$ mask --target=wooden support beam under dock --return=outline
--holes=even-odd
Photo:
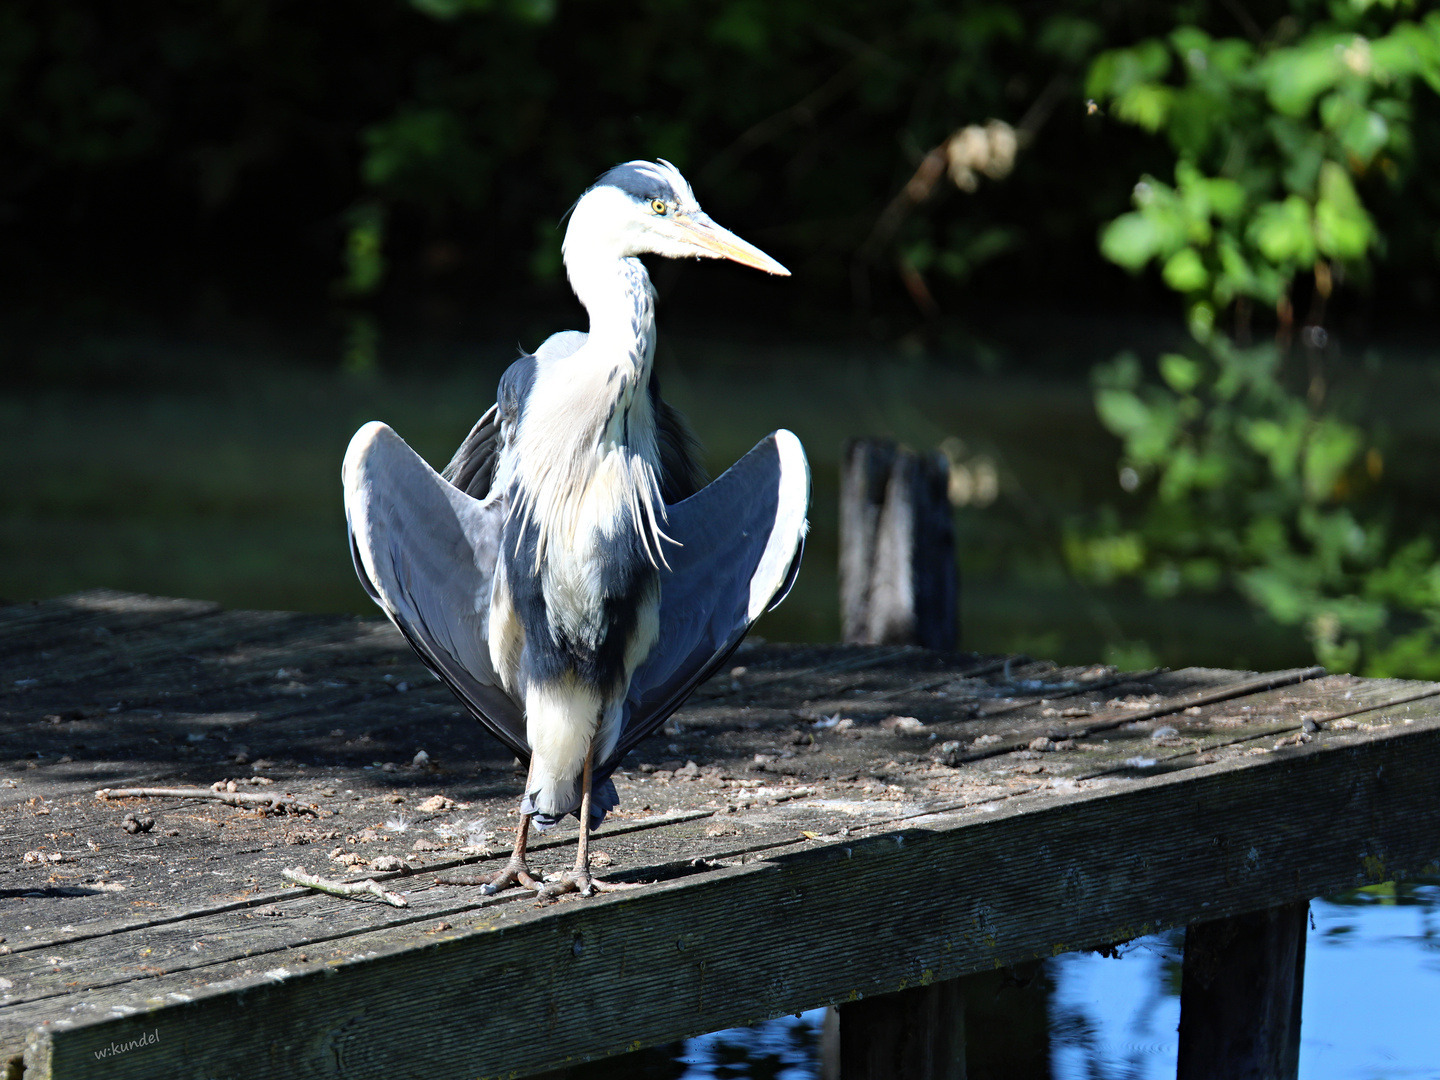
[[[850,1003],[1188,924],[1217,922],[1371,882],[1440,871],[1440,684],[1355,678],[1307,669],[1262,674],[1203,669],[1136,673],[905,647],[747,645],[616,778],[623,804],[594,838],[610,879],[653,882],[642,889],[540,906],[520,892],[490,898],[436,878],[497,868],[509,847],[520,781],[510,759],[423,670],[393,628],[377,620],[221,610],[210,604],[101,592],[0,609],[0,1057],[35,1077],[527,1076],[576,1062],[824,1005]],[[97,788],[208,786],[228,779],[238,791],[293,795],[299,815],[183,798],[96,798]],[[287,886],[288,867],[337,878],[373,877],[408,901],[402,909]],[[573,829],[533,847],[533,867],[557,871],[569,863]]]

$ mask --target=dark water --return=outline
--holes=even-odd
[[[1312,902],[1303,995],[1300,1080],[1392,1080],[1440,1077],[1440,881],[1401,886],[1383,885]],[[1178,1042],[1180,968],[1183,930],[1136,940],[1121,949],[1118,958],[1089,953],[1066,954],[1045,963],[1034,982],[1041,996],[1028,1001],[1012,1000],[1012,1012],[1044,1011],[1045,1031],[1004,1046],[985,1034],[994,1024],[976,1025],[974,1015],[967,1016],[967,1031],[980,1034],[983,1063],[970,1062],[971,1076],[1030,1078],[1045,1076],[1058,1080],[1167,1080],[1175,1076]],[[823,1074],[821,1044],[824,1008],[755,1026],[702,1036],[671,1048],[569,1070],[567,1080],[620,1080],[625,1077],[685,1080],[820,1080]]]
[[[0,598],[23,599],[97,586],[215,599],[232,606],[318,611],[371,611],[349,564],[340,502],[339,465],[349,437],[364,420],[385,419],[433,463],[443,463],[493,397],[497,377],[514,354],[513,344],[452,348],[439,358],[417,346],[411,362],[365,379],[309,364],[282,364],[279,350],[131,337],[85,345],[114,361],[114,374],[0,387]],[[847,437],[887,435],[924,449],[948,443],[965,462],[990,468],[999,483],[994,500],[959,507],[962,636],[969,649],[1025,652],[1062,661],[1276,668],[1309,661],[1309,649],[1299,632],[1267,623],[1232,597],[1184,597],[1157,604],[1138,590],[1084,588],[1065,575],[1059,534],[1066,519],[1123,497],[1116,479],[1117,444],[1098,426],[1085,380],[980,373],[976,368],[890,352],[774,349],[666,338],[659,357],[666,395],[688,414],[706,449],[707,465],[717,474],[776,426],[794,429],[806,447],[813,473],[812,530],[796,591],[757,631],[775,640],[834,640],[838,634],[835,569],[838,461]],[[1405,460],[1440,460],[1429,448]],[[1440,476],[1415,464],[1427,483]]]

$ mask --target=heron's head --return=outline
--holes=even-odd
[[[620,258],[651,253],[673,258],[725,258],[778,275],[790,275],[785,267],[759,249],[720,226],[701,210],[687,181],[673,165],[665,161],[651,162],[639,160],[617,165],[602,175],[574,206],[563,244],[567,262],[583,249],[585,254]]]

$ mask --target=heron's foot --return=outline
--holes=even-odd
[[[554,899],[572,892],[578,893],[581,897],[590,897],[601,892],[619,891],[640,888],[640,883],[629,883],[609,882],[592,876],[588,869],[578,868],[566,872],[557,880],[546,884],[539,892],[538,899]]]
[[[488,877],[466,878],[435,878],[442,883],[451,886],[480,886],[480,891],[487,896],[492,896],[503,888],[518,886],[539,892],[544,886],[530,874],[530,868],[522,858],[517,858],[512,855],[501,872]]]

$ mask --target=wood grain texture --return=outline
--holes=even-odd
[[[839,1080],[966,1080],[965,979],[953,979],[845,1003],[838,1008]]]
[[[316,970],[237,981],[167,1007],[162,978],[151,996],[94,994],[90,1022],[40,1036],[30,1053],[64,1077],[93,1059],[94,1050],[158,1029],[183,1046],[184,1061],[164,1062],[171,1075],[522,1075],[576,1060],[832,1002],[843,1002],[1053,953],[1116,941],[1208,916],[1245,912],[1433,864],[1440,856],[1440,817],[1433,780],[1440,765],[1440,722],[1432,714],[1402,736],[1357,737],[1352,743],[1141,781],[1122,792],[1043,797],[1030,805],[941,817],[858,841],[830,841],[753,863],[660,883],[640,893],[538,910],[515,903],[499,918],[487,911],[439,942],[425,942],[413,926],[353,936],[348,960]],[[110,1077],[154,1075],[158,1058],[107,1062]],[[114,1017],[115,1005],[161,1011]]]
[[[941,453],[918,454],[884,439],[852,439],[842,457],[840,525],[840,596],[842,636],[846,642],[870,644],[913,644],[940,650],[953,649],[958,638],[958,586],[953,511],[948,499],[949,465]]]
[[[1298,1074],[1308,903],[1301,901],[1262,911],[1193,924],[1186,929],[1182,975],[1177,1080],[1207,1080],[1218,1075],[1235,1080],[1295,1080]]]

